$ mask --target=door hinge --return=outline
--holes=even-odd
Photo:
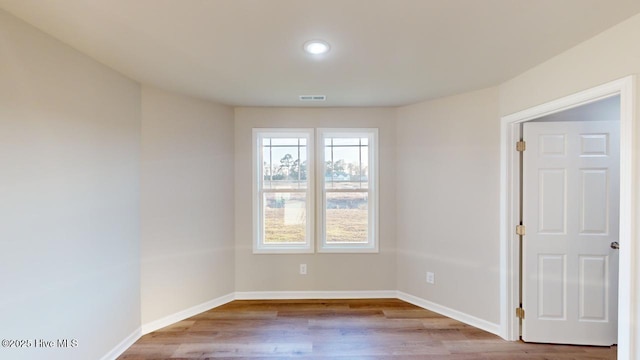
[[[526,233],[526,229],[524,225],[517,225],[516,228],[516,234],[522,236],[524,236]]]
[[[525,310],[521,307],[517,308],[516,309],[516,317],[520,319],[525,319]]]
[[[516,149],[518,152],[522,152],[526,150],[526,142],[523,140],[516,142]]]

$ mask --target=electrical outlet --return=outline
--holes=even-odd
[[[307,273],[307,264],[300,264],[299,269],[299,274],[302,275],[306,275]]]
[[[430,284],[435,284],[435,274],[432,272],[427,272],[426,275],[426,282]]]

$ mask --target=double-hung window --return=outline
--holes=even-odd
[[[314,138],[314,129],[253,129],[253,183],[254,253],[310,253],[315,251],[314,237],[318,239],[317,252],[378,252],[378,172],[377,129],[318,129]]]
[[[320,216],[320,237],[318,252],[378,252],[377,231],[378,216],[377,211],[377,129],[318,129],[317,142],[323,148],[319,153],[318,165],[322,170],[319,183],[318,199]]]
[[[313,252],[314,214],[313,207],[314,203],[313,188],[314,168],[313,145],[314,141],[312,129],[253,129],[254,169],[254,201],[254,252],[259,253]]]

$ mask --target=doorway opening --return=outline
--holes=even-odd
[[[629,319],[632,314],[632,295],[630,291],[633,287],[631,272],[636,261],[632,256],[636,248],[632,241],[632,166],[634,143],[633,135],[634,109],[634,80],[631,76],[516,113],[502,118],[501,133],[501,268],[501,336],[508,340],[518,340],[520,335],[519,320],[515,312],[520,303],[520,256],[521,248],[515,226],[519,225],[521,201],[519,193],[520,189],[519,154],[516,150],[516,144],[520,137],[520,128],[523,123],[532,120],[552,116],[566,110],[578,108],[607,98],[619,97],[620,124],[620,202],[619,241],[620,247],[619,260],[618,319]],[[618,358],[629,358],[632,341],[632,324],[628,321],[619,321],[618,326]]]

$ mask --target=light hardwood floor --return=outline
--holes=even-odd
[[[551,360],[616,359],[616,348],[534,344],[505,341],[494,335],[396,299],[360,300],[288,300],[266,301],[234,301],[144,336],[117,359],[123,360],[240,358],[364,359],[501,360],[522,359]]]

